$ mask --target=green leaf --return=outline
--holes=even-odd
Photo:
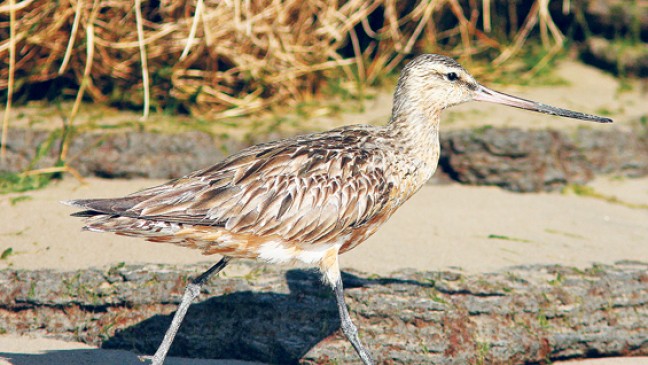
[[[13,250],[10,246],[9,248],[5,249],[0,256],[0,260],[4,260],[8,258],[13,252]]]

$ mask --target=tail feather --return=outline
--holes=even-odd
[[[104,215],[104,213],[99,212],[92,210],[85,210],[81,211],[75,212],[69,215],[73,217],[87,218],[92,217],[98,215]]]
[[[94,232],[109,232],[132,236],[138,236],[146,238],[151,237],[172,235],[182,229],[183,225],[181,224],[127,217],[119,216],[113,216],[94,212],[96,213],[85,219],[85,225],[82,229]]]
[[[160,242],[173,243],[181,246],[200,250],[205,254],[232,254],[236,251],[245,257],[256,257],[243,250],[246,246],[247,238],[232,238],[231,234],[225,232],[223,227],[215,226],[199,226],[199,228],[179,222],[143,218],[138,216],[127,216],[130,212],[116,212],[114,201],[97,199],[95,200],[77,200],[65,201],[60,203],[83,209],[72,214],[72,216],[85,218],[83,230],[93,232],[100,232],[113,233],[124,236],[143,238],[152,242]],[[112,211],[111,212],[99,211],[99,209]]]
[[[83,207],[83,203],[81,203],[85,200],[66,200],[64,201],[59,201],[59,203],[69,206],[82,208]]]
[[[84,211],[75,213],[72,215],[74,216],[86,217],[89,212],[96,212],[96,214],[100,213],[112,215],[122,215],[129,210],[142,201],[143,197],[131,196],[112,199],[86,199],[61,201],[62,204],[84,209]]]

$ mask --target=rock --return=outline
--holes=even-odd
[[[482,129],[452,131],[444,134],[441,139],[441,151],[440,168],[455,180],[468,184],[483,185],[496,185],[509,190],[521,192],[557,190],[568,184],[583,184],[589,181],[597,174],[616,174],[636,177],[648,174],[648,136],[644,133],[627,132],[617,129],[605,131],[597,131],[589,129],[580,129],[573,135],[551,130],[524,130],[512,128],[490,128]]]
[[[614,265],[597,265],[585,270],[559,266],[534,266],[514,267],[500,273],[465,275],[456,273],[400,271],[389,277],[371,277],[355,272],[343,274],[350,311],[366,345],[381,364],[489,364],[538,363],[557,359],[599,356],[648,354],[648,263],[621,262]],[[337,363],[359,363],[354,351],[341,333],[334,298],[315,272],[263,267],[262,275],[211,279],[198,303],[192,306],[171,350],[172,355],[200,358],[232,358],[284,364],[323,364],[334,358]],[[108,348],[126,349],[149,354],[155,351],[170,321],[170,315],[179,301],[188,277],[196,273],[195,268],[149,265],[74,272],[0,270],[0,325],[3,331],[22,334],[35,332],[60,338],[78,340]]]
[[[596,34],[604,35],[608,38],[628,38],[628,34],[639,32],[644,39],[648,39],[648,5],[643,1],[611,0],[584,0],[571,2],[571,11],[574,12],[582,11],[590,29]],[[640,34],[634,34],[635,37]]]
[[[611,127],[603,131],[583,128],[571,133],[549,130],[526,130],[511,128],[483,128],[445,132],[441,136],[441,149],[440,168],[432,181],[442,183],[450,179],[467,184],[499,186],[509,190],[521,192],[557,190],[568,184],[584,184],[598,174],[617,174],[622,176],[635,177],[648,175],[648,133],[643,130],[627,131]],[[112,134],[92,132],[75,136],[69,152],[69,164],[84,176],[173,179],[211,165],[223,159],[223,142],[214,140],[206,133],[192,132],[170,135],[147,133],[120,133]],[[9,134],[8,157],[5,162],[0,161],[0,171],[17,172],[27,168],[33,160],[39,145],[45,145],[52,136],[46,132],[17,129],[12,129]],[[55,165],[59,142],[54,138],[51,148],[32,168],[49,167]],[[241,143],[230,142],[226,147],[230,153],[246,147]]]
[[[189,132],[172,135],[138,132],[108,133],[93,132],[79,134],[73,138],[68,154],[68,164],[84,176],[96,176],[108,178],[149,178],[168,179],[177,178],[222,160],[225,156],[210,135],[199,132]],[[31,162],[35,160],[34,169],[54,166],[60,149],[60,137],[55,132],[21,129],[13,129],[9,131],[7,161],[0,161],[0,171],[18,172],[28,168]],[[36,152],[40,146],[46,147],[50,138],[54,140],[45,151],[49,152],[35,162]]]
[[[70,156],[79,156],[70,163],[84,175],[94,175],[102,177],[111,177],[128,178],[139,177],[168,179],[181,177],[191,172],[214,163],[225,157],[208,134],[199,132],[189,132],[176,135],[169,135],[139,132],[107,135],[103,134],[86,134],[74,139],[70,149]]]
[[[640,43],[633,45],[625,41],[612,41],[599,37],[591,37],[586,41],[582,56],[584,61],[600,68],[605,69],[616,74],[620,74],[626,76],[648,77],[648,46],[644,43]]]

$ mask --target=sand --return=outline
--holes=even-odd
[[[499,270],[506,266],[553,263],[585,267],[597,262],[608,263],[626,259],[648,260],[648,209],[635,208],[587,196],[557,193],[518,194],[491,187],[475,187],[451,184],[425,186],[392,217],[374,236],[354,250],[341,256],[342,268],[354,268],[372,274],[386,275],[395,270],[406,267],[424,270],[454,269],[469,273]],[[217,260],[194,251],[167,244],[158,244],[121,236],[81,232],[81,220],[68,216],[75,209],[62,205],[58,201],[75,198],[119,196],[161,182],[146,180],[107,180],[91,178],[82,185],[70,178],[54,183],[46,189],[22,194],[12,194],[0,199],[0,210],[8,213],[0,222],[0,252],[12,247],[13,254],[0,262],[0,267],[32,269],[47,268],[63,270],[78,270],[91,267],[105,267],[121,262],[187,264]],[[601,177],[591,185],[598,193],[618,197],[619,201],[635,204],[648,204],[648,179],[620,179]],[[29,200],[11,203],[16,196],[27,196]]]
[[[384,275],[401,268],[413,268],[421,270],[453,270],[469,273],[503,270],[514,265],[555,263],[585,268],[594,263],[610,264],[620,260],[637,260],[648,262],[648,209],[628,207],[624,203],[648,205],[648,178],[632,179],[600,177],[590,185],[597,193],[617,197],[617,203],[592,197],[558,193],[517,194],[492,187],[474,187],[455,184],[426,186],[400,209],[379,232],[362,245],[341,257],[342,267]],[[45,189],[22,194],[11,194],[0,199],[0,211],[5,213],[0,221],[0,252],[12,247],[14,253],[0,263],[0,268],[76,270],[92,267],[106,267],[120,262],[186,264],[216,261],[217,257],[207,257],[191,250],[113,235],[82,232],[80,219],[67,215],[74,210],[57,202],[64,199],[119,196],[161,182],[148,180],[106,180],[92,178],[81,184],[71,178],[55,183]],[[83,344],[4,334],[0,339],[0,358],[7,358],[4,364],[138,364],[135,354],[125,351],[95,349]],[[648,364],[648,358],[634,358],[581,363],[577,365],[631,365]],[[174,359],[168,364],[244,364],[236,361]],[[10,203],[17,196],[27,196],[28,200]],[[241,266],[234,265],[230,270],[241,270]]]
[[[107,350],[95,348],[82,343],[68,342],[52,339],[26,336],[8,335],[0,335],[0,365],[118,365],[141,365],[146,364],[139,360],[136,354],[122,350]],[[191,359],[170,357],[165,361],[165,365],[264,365],[260,363],[234,360],[221,360]]]
[[[122,350],[108,350],[94,348],[85,344],[35,337],[11,335],[0,335],[0,365],[113,365],[117,364],[124,365],[142,365],[136,354]],[[634,358],[613,358],[578,360],[566,362],[554,362],[553,365],[644,365],[648,364],[648,357],[636,357]],[[260,363],[235,360],[215,360],[168,357],[164,365],[265,365]]]

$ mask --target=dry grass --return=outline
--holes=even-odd
[[[513,0],[432,0],[413,3],[390,0],[352,0],[341,2],[318,0],[199,0],[193,1],[161,0],[155,8],[147,1],[102,0],[20,1],[10,0],[0,4],[0,59],[10,60],[0,64],[0,89],[8,92],[4,129],[8,125],[12,94],[30,85],[56,79],[67,81],[67,85],[77,85],[75,106],[65,124],[71,127],[80,101],[88,97],[97,102],[116,102],[143,107],[143,116],[147,117],[149,108],[161,109],[171,102],[182,105],[193,112],[216,118],[246,115],[275,104],[287,104],[316,97],[330,78],[344,79],[356,91],[372,85],[391,73],[412,53],[435,51],[458,56],[464,63],[485,52],[498,55],[495,62],[500,65],[518,52],[533,29],[538,26],[545,47],[556,49],[562,45],[563,37],[548,13],[549,0],[536,0],[519,30],[515,22],[501,21],[517,11]],[[498,34],[516,34],[512,42],[501,44],[493,34],[498,32],[496,24],[505,24]],[[491,8],[508,4],[509,13],[495,12]]]

